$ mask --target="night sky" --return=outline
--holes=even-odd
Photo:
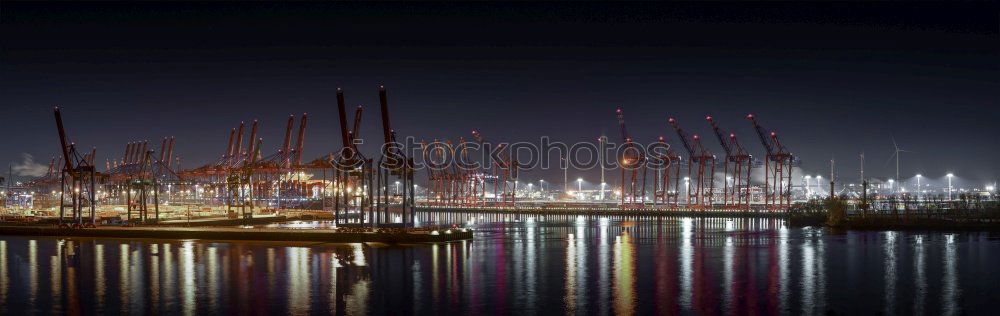
[[[266,154],[279,148],[287,115],[309,112],[306,160],[337,149],[339,141],[334,91],[343,87],[349,105],[366,104],[363,135],[380,142],[376,87],[387,86],[394,128],[403,136],[456,139],[477,128],[490,141],[535,141],[542,135],[569,142],[593,140],[602,133],[619,140],[614,108],[623,105],[630,131],[638,141],[651,141],[661,134],[679,148],[666,117],[675,116],[687,130],[705,136],[709,149],[723,154],[703,117],[711,113],[724,128],[735,131],[749,151],[761,157],[763,150],[744,115],[754,113],[763,125],[780,133],[784,145],[801,158],[805,173],[828,175],[829,159],[836,158],[839,177],[856,182],[859,152],[866,152],[866,174],[877,177],[892,176],[892,135],[904,150],[900,173],[905,179],[918,172],[933,180],[951,171],[963,180],[992,183],[1000,173],[1000,22],[996,3],[847,3],[575,4],[309,3],[2,3],[0,9],[0,162],[21,164],[25,153],[45,164],[60,150],[50,107],[61,104],[71,139],[85,148],[98,147],[98,161],[120,156],[126,141],[147,139],[157,147],[162,136],[175,136],[185,169],[216,160],[224,152],[229,129],[258,117]],[[561,183],[561,170],[524,173],[525,180],[545,179]],[[596,179],[597,172],[570,172],[570,178]]]

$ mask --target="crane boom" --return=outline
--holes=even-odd
[[[351,146],[351,133],[347,129],[347,107],[344,101],[344,91],[337,87],[337,116],[340,120],[340,140],[343,144],[345,149]]]
[[[384,140],[386,144],[393,142],[393,133],[390,122],[389,117],[387,101],[387,95],[384,86],[379,86],[379,94],[381,114],[382,123]]]
[[[161,143],[161,149],[159,152],[158,162],[161,163],[164,161],[167,141],[168,141],[167,137],[164,137]]]
[[[132,151],[133,142],[128,142],[126,145],[123,155],[122,160],[122,165],[126,165],[130,157],[130,154]]]
[[[352,143],[357,139],[358,139],[360,135],[359,129],[363,111],[363,107],[359,105],[356,110],[352,128],[351,133],[351,137],[352,147],[356,147],[356,145]]]
[[[233,143],[236,130],[237,129],[233,128],[230,133],[227,148],[225,153],[223,156],[223,158],[228,160],[233,154]]]
[[[285,135],[283,141],[281,152],[283,156],[288,157],[291,147],[290,149],[291,134],[294,122],[294,115],[290,114],[288,118]],[[287,158],[286,159],[285,163],[287,163]]]
[[[338,116],[340,125],[340,129],[342,142],[342,146],[345,148],[351,147],[351,138],[349,130],[347,124],[346,109],[346,105],[342,89],[338,88],[336,94],[338,109]]]
[[[623,115],[623,112],[621,106],[616,107],[616,113],[619,124],[620,132],[624,144],[628,144],[631,143],[631,138],[627,130]]]
[[[768,135],[776,136],[776,134],[768,131],[757,122],[753,114],[748,114],[747,119],[751,121],[760,140],[768,155],[775,155],[775,147]]]
[[[295,156],[295,165],[301,165],[302,154],[304,149],[304,141],[305,133],[307,125],[307,113],[303,113],[300,123],[298,135],[296,143]]]
[[[71,169],[73,165],[72,164],[69,156],[70,152],[69,142],[66,135],[60,111],[58,105],[54,109],[54,113],[58,132],[60,140],[61,150],[63,154],[64,160],[64,168]]]
[[[681,142],[684,147],[689,154],[690,157],[693,157],[697,155],[696,151],[691,142],[691,140],[687,132],[682,129],[673,117],[669,117],[668,121],[672,126],[678,135]]]
[[[144,158],[144,156],[147,151],[148,140],[144,140],[141,148],[141,152],[139,152],[136,158],[135,163],[137,163],[141,162],[140,158]]]
[[[168,145],[167,153],[166,158],[166,166],[169,168],[171,164],[170,162],[172,158],[172,155],[174,146],[174,142],[175,138],[171,135]]]
[[[258,120],[255,119],[252,123],[251,130],[250,138],[248,139],[247,156],[246,158],[248,162],[252,162],[255,158],[255,149],[257,145],[256,139],[257,139]]]
[[[240,160],[242,156],[242,150],[241,148],[243,143],[244,127],[244,122],[241,122],[237,132],[237,140],[233,149],[233,153],[229,160],[229,165],[233,165],[237,164]]]
[[[384,157],[387,157],[390,167],[397,168],[402,166],[400,165],[406,162],[400,160],[405,156],[400,147],[396,145],[395,131],[392,128],[388,108],[387,93],[385,87],[380,85],[379,89],[380,109],[382,122],[384,142],[383,148],[384,152],[383,153]]]
[[[706,119],[712,128],[728,158],[735,154],[733,145],[732,141],[735,141],[735,136],[731,134],[732,139],[728,139],[725,136],[725,131],[718,127],[718,126],[711,116],[706,116]]]

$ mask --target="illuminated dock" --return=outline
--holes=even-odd
[[[55,237],[135,238],[172,239],[236,240],[277,241],[298,241],[332,243],[345,243],[368,242],[396,243],[446,242],[472,239],[473,233],[471,229],[460,228],[444,229],[381,229],[373,230],[369,228],[306,229],[256,228],[228,227],[115,227],[107,226],[85,229],[71,229],[54,226],[0,226],[0,235],[48,236]]]
[[[789,214],[785,211],[752,210],[738,209],[728,209],[660,208],[630,208],[608,207],[578,206],[515,207],[458,207],[436,206],[427,206],[425,207],[417,207],[417,212],[464,213],[476,214],[481,213],[512,214],[537,215],[571,215],[594,216],[646,216],[709,217],[725,217],[730,218],[737,217],[760,218],[784,218]]]

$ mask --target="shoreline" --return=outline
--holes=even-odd
[[[454,229],[441,231],[436,234],[425,232],[382,231],[372,232],[340,232],[329,229],[285,229],[263,228],[207,227],[125,227],[103,226],[83,229],[63,228],[56,226],[18,226],[0,225],[0,235],[68,237],[123,238],[182,239],[268,241],[296,241],[342,243],[378,242],[383,243],[432,243],[468,240],[473,238],[473,231],[469,229]]]

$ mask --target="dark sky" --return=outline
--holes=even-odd
[[[753,112],[765,126],[779,132],[785,145],[802,159],[804,172],[828,174],[829,158],[837,158],[840,178],[857,179],[858,153],[866,151],[868,175],[891,176],[892,134],[904,150],[900,173],[907,178],[918,172],[933,180],[952,170],[962,179],[993,182],[1000,173],[1000,37],[998,33],[998,6],[994,3],[779,3],[685,3],[681,4],[597,3],[462,3],[19,3],[0,1],[0,162],[21,163],[23,152],[45,162],[59,150],[50,107],[61,104],[72,139],[84,147],[98,146],[98,160],[120,156],[125,141],[175,136],[186,168],[214,160],[224,151],[228,130],[243,120],[260,119],[266,153],[278,149],[287,114],[310,113],[306,153],[309,158],[334,150],[338,141],[334,90],[342,86],[350,104],[368,105],[362,135],[378,136],[377,85],[388,86],[394,127],[399,133],[420,138],[457,138],[476,128],[492,141],[536,141],[540,135],[566,141],[592,140],[602,132],[618,140],[614,106],[623,105],[631,132],[639,142],[664,134],[679,149],[666,119],[674,115],[690,132],[711,136],[703,117],[708,113],[738,135],[751,152],[761,155],[763,150],[743,116]],[[561,182],[561,171],[527,173],[527,181],[543,176]],[[721,155],[721,146],[709,140],[709,148]]]

